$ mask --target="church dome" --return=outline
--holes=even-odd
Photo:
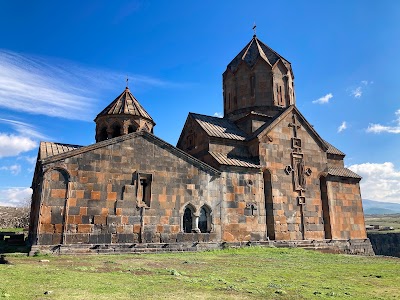
[[[273,116],[283,109],[295,104],[294,81],[294,76],[290,62],[262,42],[254,35],[250,41],[234,58],[228,65],[223,75],[223,91],[224,117],[228,117],[232,121],[240,119],[254,112],[258,114]]]
[[[258,58],[262,58],[266,62],[272,67],[280,59],[286,67],[286,68],[291,70],[291,65],[289,61],[288,61],[276,52],[259,40],[255,34],[252,39],[239,53],[228,65],[226,68],[235,73],[238,68],[239,64],[243,61],[251,68],[254,66]]]
[[[113,101],[101,112],[97,116],[95,120],[101,116],[114,115],[130,115],[137,116],[153,121],[151,117],[147,112],[140,104],[130,91],[127,86],[124,91]]]
[[[127,86],[124,91],[104,109],[97,115],[94,121],[96,122],[96,142],[97,142],[142,130],[147,131],[152,133],[155,122],[130,91]]]

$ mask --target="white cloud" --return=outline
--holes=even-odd
[[[213,116],[216,117],[222,118],[223,116],[224,115],[220,112],[215,112]]]
[[[312,103],[317,104],[324,104],[329,103],[329,101],[332,97],[333,99],[333,94],[331,93],[329,93],[324,96],[316,100],[312,101]]]
[[[34,166],[36,162],[37,158],[36,156],[20,156],[16,158],[18,159],[16,160],[22,160],[22,159],[26,161],[31,165]]]
[[[15,164],[14,165],[8,166],[6,166],[0,167],[0,170],[7,171],[8,171],[13,175],[18,175],[20,173],[21,169],[21,165]]]
[[[347,124],[344,120],[338,128],[337,132],[339,133],[345,130],[346,128],[347,130]]]
[[[34,114],[39,114],[70,119],[91,120],[94,114],[94,105],[105,90],[115,90],[123,84],[124,75],[106,70],[101,70],[77,65],[72,62],[21,54],[9,51],[0,50],[0,107],[18,111],[22,111]],[[179,85],[158,79],[139,75],[133,75],[128,78],[137,84],[166,87]]]
[[[363,94],[365,89],[368,87],[366,86],[373,84],[373,81],[363,80],[362,80],[359,85],[354,88],[350,89],[350,95],[357,99],[362,97]]]
[[[44,140],[48,140],[49,138],[41,133],[33,126],[29,124],[19,121],[18,121],[7,119],[0,118],[0,123],[3,123],[11,125],[20,135],[25,136],[36,138]]]
[[[400,134],[400,109],[396,111],[395,114],[398,117],[396,118],[398,119],[394,120],[395,124],[395,126],[386,126],[384,125],[371,123],[366,130],[367,132],[372,133],[380,133],[385,132],[389,133]]]
[[[361,86],[360,86],[356,88],[351,91],[351,95],[356,98],[360,98],[362,95],[363,91]]]
[[[29,151],[37,147],[37,142],[28,137],[19,136],[6,134],[4,133],[0,133],[0,159],[1,157],[12,156],[16,156],[20,154],[21,153]]]
[[[350,169],[363,177],[361,181],[361,185],[362,197],[366,199],[384,202],[391,202],[400,203],[400,171],[395,169],[394,163],[386,162],[381,164],[375,163],[371,163],[357,164],[349,166]]]
[[[13,188],[0,189],[0,206],[22,206],[27,205],[30,201],[32,193],[32,189],[31,188],[21,187],[11,187]]]

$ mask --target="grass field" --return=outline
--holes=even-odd
[[[207,252],[128,255],[58,256],[46,256],[30,257],[13,255],[5,258],[12,264],[0,264],[0,296],[9,299],[179,299],[400,299],[400,259],[379,257],[369,257],[329,254],[323,254],[312,250],[277,248],[255,248],[231,249]]]
[[[400,232],[400,214],[391,214],[387,215],[366,215],[365,218],[365,223],[369,225],[378,225],[386,227],[392,227],[395,229],[393,230],[387,231],[371,230],[371,232],[381,232],[385,233],[390,232]]]

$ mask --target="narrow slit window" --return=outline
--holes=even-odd
[[[254,96],[255,94],[255,77],[253,74],[250,78],[250,92],[251,96]]]
[[[144,204],[146,207],[150,207],[151,201],[151,191],[152,175],[150,174],[146,174],[140,173],[138,174],[137,187],[137,196],[138,202]]]

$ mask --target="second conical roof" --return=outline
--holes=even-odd
[[[153,119],[151,117],[134,96],[133,96],[128,87],[113,101],[101,112],[97,115],[96,119],[101,116],[110,115],[132,115],[142,117],[151,121],[154,123]]]

